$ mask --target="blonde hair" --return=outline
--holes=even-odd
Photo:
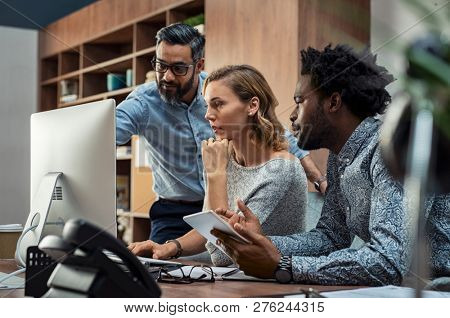
[[[252,66],[243,64],[245,65],[231,65],[220,68],[212,72],[205,80],[203,86],[203,96],[207,86],[214,81],[223,80],[230,89],[237,95],[241,102],[248,102],[254,97],[259,98],[259,108],[253,119],[253,123],[250,138],[252,141],[272,148],[274,151],[287,150],[288,144],[284,136],[284,128],[278,119],[275,113],[275,107],[278,106],[278,102],[269,85],[262,74]]]

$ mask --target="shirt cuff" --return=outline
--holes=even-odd
[[[299,148],[295,153],[292,154],[297,157],[299,160],[300,158],[300,160],[309,155],[309,151],[303,150]]]
[[[312,280],[312,273],[316,273],[316,266],[318,259],[317,257],[301,256],[296,256],[292,254],[292,249],[290,244],[286,243],[286,239],[281,236],[270,236],[269,238],[279,251],[281,255],[292,255],[292,271],[294,281],[299,282],[304,282]]]
[[[284,135],[287,140],[289,144],[289,152],[295,156],[299,159],[303,159],[305,156],[309,155],[309,152],[298,147],[298,141],[292,134],[289,130],[285,129],[285,131]]]

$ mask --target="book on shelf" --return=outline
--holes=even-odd
[[[72,94],[70,95],[61,96],[60,99],[60,103],[67,103],[72,102],[78,99],[78,95],[76,94]]]
[[[78,99],[78,80],[76,79],[68,79],[64,80],[60,80],[60,101],[61,103],[65,103],[72,102]]]
[[[128,211],[130,206],[130,189],[129,176],[127,175],[117,175],[116,182],[116,191],[117,209],[119,210]]]
[[[116,152],[116,154],[117,158],[129,155],[131,155],[131,146],[118,146]]]

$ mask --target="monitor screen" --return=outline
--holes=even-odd
[[[42,238],[50,234],[61,235],[64,224],[68,219],[75,218],[85,219],[99,226],[115,236],[117,232],[116,219],[116,161],[115,126],[115,101],[111,99],[33,114],[30,121],[31,129],[31,152],[30,211],[15,258],[22,262],[26,257],[26,249],[32,245],[37,245]]]

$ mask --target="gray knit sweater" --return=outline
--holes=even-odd
[[[302,232],[304,228],[305,213],[307,204],[307,182],[305,173],[298,159],[291,160],[282,158],[274,158],[261,165],[253,167],[245,167],[238,164],[234,159],[230,159],[227,168],[227,185],[228,203],[231,210],[238,211],[236,201],[239,197],[258,218],[261,224],[264,234],[269,235],[287,235]],[[229,257],[216,248],[213,244],[209,242],[205,245],[211,255],[212,262],[216,266],[226,266],[232,263]]]

